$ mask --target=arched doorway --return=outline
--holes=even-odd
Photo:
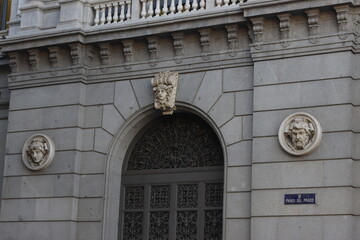
[[[136,239],[154,239],[159,240],[192,239],[196,240],[205,239],[222,239],[223,174],[224,162],[221,145],[216,135],[208,124],[200,118],[189,114],[175,114],[171,116],[164,116],[153,121],[145,127],[135,138],[127,154],[127,160],[123,166],[122,179],[119,230],[119,236],[121,240]]]

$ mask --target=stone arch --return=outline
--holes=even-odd
[[[106,165],[105,174],[106,174],[104,200],[104,207],[102,237],[103,240],[117,239],[118,235],[119,208],[120,206],[120,195],[122,172],[122,166],[126,159],[126,155],[131,143],[140,130],[153,120],[157,118],[161,117],[161,112],[154,109],[153,106],[148,106],[139,110],[126,121],[120,128],[115,135],[110,146]],[[224,186],[226,186],[226,175],[227,159],[225,139],[224,139],[220,130],[209,116],[201,110],[195,107],[185,103],[177,103],[177,110],[196,115],[203,119],[214,131],[220,142],[224,157]],[[224,194],[224,206],[226,205],[226,194]],[[223,219],[226,219],[225,206],[224,209]]]

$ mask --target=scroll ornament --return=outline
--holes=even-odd
[[[155,96],[154,103],[155,109],[159,109],[162,110],[163,115],[172,115],[173,111],[176,110],[175,102],[176,94],[178,79],[179,74],[177,72],[173,72],[165,71],[155,75],[155,77],[151,79],[151,82]]]

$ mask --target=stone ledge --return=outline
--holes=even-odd
[[[326,7],[343,4],[359,5],[360,4],[358,0],[329,0],[325,1],[321,0],[310,0],[306,1],[298,0],[251,0],[242,5],[241,8],[244,12],[244,17],[253,17],[273,14],[285,12],[302,10],[312,8],[317,8]]]

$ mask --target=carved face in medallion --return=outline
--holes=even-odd
[[[309,153],[315,149],[319,145],[321,138],[321,126],[315,118],[309,114],[305,113],[295,113],[286,118],[281,125],[279,131],[279,140],[281,145],[285,151],[293,155],[303,155]]]
[[[295,149],[299,150],[303,150],[305,147],[307,145],[314,135],[314,129],[311,123],[307,122],[306,119],[302,118],[295,118],[291,124],[290,124],[288,132],[286,133],[291,139],[292,144]]]
[[[26,166],[27,167],[32,170],[39,170],[46,167],[50,164],[53,159],[54,155],[54,151],[55,151],[53,142],[52,141],[48,136],[42,134],[38,134],[29,138],[25,143],[23,149],[23,161]]]
[[[48,148],[46,143],[43,139],[39,138],[34,138],[30,144],[28,152],[31,156],[32,160],[36,163],[40,163],[44,158],[46,155],[48,151]]]

